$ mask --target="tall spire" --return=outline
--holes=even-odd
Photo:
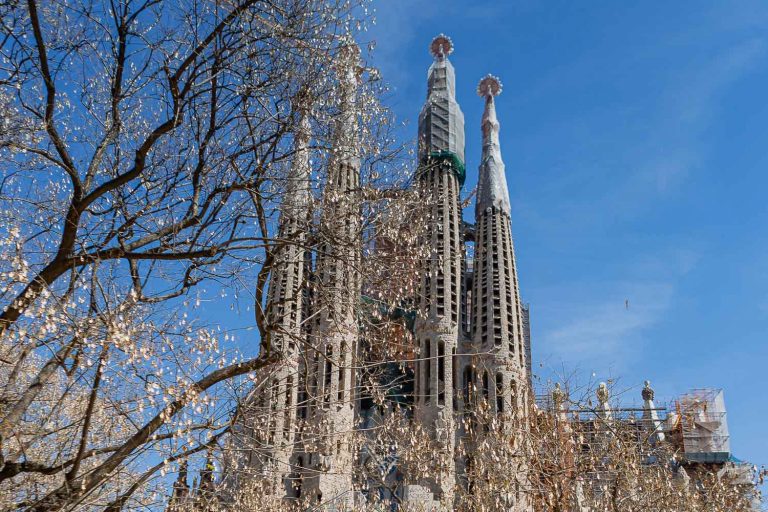
[[[346,41],[340,50],[336,66],[339,111],[334,128],[332,152],[328,161],[328,180],[324,190],[319,232],[325,235],[317,253],[316,264],[317,286],[313,288],[314,325],[305,348],[310,397],[308,427],[303,431],[310,458],[310,468],[305,474],[302,496],[312,496],[323,509],[353,510],[353,476],[355,453],[352,435],[355,425],[355,358],[359,339],[358,306],[361,292],[360,259],[362,251],[360,233],[360,169],[357,96],[360,52],[354,41]]]
[[[464,117],[455,97],[455,71],[447,56],[453,52],[453,45],[451,39],[441,34],[434,38],[430,46],[430,51],[435,59],[428,72],[428,89],[427,98],[419,117],[419,158],[421,162],[430,157],[441,157],[452,156],[456,158],[461,168],[455,172],[460,173],[459,179],[463,183],[464,148],[465,144],[464,135]]]
[[[335,66],[339,86],[338,90],[339,114],[335,121],[333,140],[333,156],[337,164],[359,166],[359,142],[357,138],[357,120],[358,114],[356,106],[360,69],[360,50],[356,43],[350,40],[345,42],[339,52],[339,56]],[[335,182],[333,186],[339,186]]]
[[[503,418],[524,418],[527,413],[528,382],[523,319],[515,261],[508,202],[502,204],[500,193],[507,190],[498,142],[498,127],[493,100],[502,87],[494,77],[485,77],[477,90],[487,100],[482,122],[483,145],[474,229],[474,254],[471,278],[471,341],[465,344],[461,388],[468,390],[458,408],[473,417],[465,443],[470,451],[483,446],[485,438],[493,423],[508,431],[514,423]],[[505,510],[529,510],[527,499],[518,492],[505,497]],[[509,461],[518,484],[525,480],[526,467],[522,461]],[[492,492],[489,488],[481,490],[482,484],[476,479],[473,483],[476,492]],[[483,428],[471,427],[475,420],[485,424]],[[524,440],[520,437],[514,441],[516,446],[522,446]],[[524,435],[521,431],[514,436]]]
[[[272,267],[270,274],[265,317],[270,327],[272,348],[280,357],[276,362],[265,367],[258,375],[257,385],[247,398],[242,416],[233,427],[233,446],[237,447],[227,465],[251,468],[253,474],[262,476],[261,484],[265,493],[281,496],[290,488],[291,458],[298,441],[299,428],[296,405],[299,395],[300,342],[303,338],[305,320],[304,303],[306,265],[311,258],[306,250],[310,205],[310,141],[312,137],[310,119],[312,105],[308,97],[301,93],[295,97],[295,109],[299,118],[293,133],[293,160],[286,176],[285,192],[278,225],[278,239],[282,241],[274,246]]]
[[[478,94],[486,100],[482,123],[483,142],[475,214],[475,252],[473,261],[472,328],[473,350],[479,351],[476,360],[480,362],[478,367],[485,365],[484,372],[490,372],[487,381],[499,372],[503,390],[507,393],[513,387],[517,389],[505,398],[515,410],[523,410],[525,401],[517,390],[524,390],[528,384],[527,371],[526,329],[519,289],[511,229],[510,209],[503,163],[499,145],[499,124],[496,116],[494,99],[501,91],[501,82],[489,74],[478,84]],[[496,409],[499,414],[503,412],[504,400],[499,400]],[[478,355],[487,352],[487,357]]]
[[[460,330],[463,241],[461,237],[461,220],[460,189],[464,179],[464,117],[455,99],[455,72],[447,57],[454,47],[448,37],[441,35],[433,39],[430,48],[434,61],[429,69],[427,100],[419,116],[419,164],[414,182],[419,195],[425,203],[425,241],[430,247],[430,257],[423,259],[422,278],[419,293],[419,307],[414,329],[418,359],[414,366],[414,393],[415,397],[414,422],[424,428],[435,442],[437,456],[447,461],[453,461],[455,444],[454,427],[454,362]],[[440,509],[439,502],[452,503],[455,484],[455,470],[450,463],[434,474],[408,477],[404,500],[410,508],[427,510]],[[428,503],[424,503],[422,496],[431,496]]]
[[[497,119],[494,98],[501,93],[502,86],[498,78],[488,75],[480,81],[478,88],[478,95],[485,98],[485,108],[481,123],[483,142],[477,193],[476,215],[490,207],[493,207],[509,215],[510,211],[510,202],[505,173],[505,166],[502,160],[499,139],[499,132],[500,126]]]

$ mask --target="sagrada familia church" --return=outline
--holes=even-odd
[[[442,453],[452,453],[463,429],[457,418],[472,398],[462,389],[484,394],[500,414],[506,407],[525,408],[530,350],[526,311],[520,297],[511,226],[510,202],[500,144],[495,98],[501,91],[500,81],[489,75],[481,80],[477,91],[486,104],[481,123],[482,149],[473,225],[464,221],[460,194],[465,178],[465,119],[456,98],[456,74],[448,57],[453,49],[450,39],[440,34],[429,46],[434,60],[428,71],[427,97],[418,119],[419,161],[413,184],[429,201],[427,236],[432,249],[422,279],[413,331],[418,357],[413,369],[412,420],[439,441]],[[359,259],[359,205],[350,199],[360,183],[360,154],[356,143],[357,121],[354,107],[357,84],[355,54],[351,51],[339,70],[342,103],[334,134],[320,228],[333,233],[335,243],[317,250],[314,272],[326,293],[317,294],[307,309],[300,288],[306,270],[301,224],[309,202],[309,125],[305,117],[295,140],[295,157],[280,221],[281,237],[298,239],[284,247],[271,275],[268,300],[281,305],[268,311],[281,333],[270,342],[285,355],[286,362],[261,386],[274,392],[257,397],[261,405],[276,412],[271,430],[285,436],[248,455],[250,463],[274,481],[268,490],[286,497],[311,496],[330,508],[352,510],[361,496],[354,491],[352,476],[358,456],[339,433],[351,432],[367,416],[352,393],[356,390],[353,359],[360,336],[354,305],[361,294],[362,278],[358,275]],[[447,463],[445,471],[405,484],[399,500],[432,508],[451,501],[460,468]],[[324,345],[305,354],[294,340],[301,338],[305,313],[313,314],[312,335]],[[322,426],[323,434],[309,442],[298,434],[297,421]],[[472,263],[465,254],[465,241],[474,240],[475,251]],[[250,430],[246,421],[239,432],[246,439]],[[293,380],[303,374],[309,375],[301,385]]]
[[[421,259],[420,281],[411,304],[412,359],[407,362],[401,401],[407,404],[408,420],[428,436],[436,458],[435,470],[413,476],[394,467],[391,477],[399,484],[389,489],[391,501],[413,510],[438,511],[452,508],[455,490],[468,487],[466,477],[474,435],[465,420],[480,402],[491,417],[526,419],[534,402],[531,381],[531,347],[528,310],[521,300],[512,234],[511,209],[500,142],[495,102],[502,89],[499,80],[488,74],[476,88],[485,105],[479,130],[482,141],[473,223],[464,221],[461,193],[465,178],[465,119],[456,98],[456,75],[449,58],[453,48],[450,38],[440,34],[429,46],[434,60],[428,71],[426,99],[418,119],[418,162],[412,186],[425,203],[427,224],[422,240],[430,255]],[[360,161],[356,107],[358,52],[350,50],[343,54],[337,70],[341,102],[334,129],[327,181],[323,193],[319,232],[333,234],[310,254],[306,222],[312,199],[310,188],[310,122],[304,114],[294,136],[294,153],[279,221],[279,239],[290,241],[277,249],[269,282],[266,313],[273,333],[261,343],[282,356],[258,380],[233,431],[231,465],[239,470],[224,474],[225,487],[232,491],[257,484],[257,501],[271,499],[288,507],[301,500],[320,510],[358,510],[370,499],[354,479],[366,457],[360,443],[352,442],[350,434],[374,430],[379,412],[364,395],[357,358],[364,343],[357,308],[365,289],[365,277],[360,274]],[[722,393],[694,392],[673,415],[660,419],[649,383],[643,390],[642,426],[656,441],[663,441],[662,430],[677,433],[691,463],[724,464],[730,456]],[[610,408],[607,387],[598,388],[596,415],[606,421],[621,413]],[[523,491],[506,495],[503,509],[520,512],[533,510]],[[560,386],[551,393],[549,411],[564,416]],[[523,480],[527,462],[521,460],[508,477]],[[711,434],[705,437],[681,430],[689,424]],[[690,407],[691,422],[680,422],[683,407]],[[310,293],[305,286],[311,275],[317,284]],[[209,469],[203,486],[213,490]],[[467,252],[471,241],[475,254]]]

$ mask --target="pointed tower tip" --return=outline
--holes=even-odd
[[[498,96],[502,91],[502,84],[499,78],[490,74],[489,74],[480,80],[477,89],[478,96],[486,98]]]
[[[446,57],[452,53],[454,48],[452,41],[449,37],[443,34],[438,34],[432,41],[430,45],[430,53],[435,57],[433,58],[438,59]]]

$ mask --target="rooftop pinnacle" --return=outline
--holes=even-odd
[[[453,155],[464,166],[464,117],[455,97],[455,71],[447,56],[452,53],[454,47],[450,38],[441,34],[432,40],[429,48],[434,60],[428,71],[428,85],[427,98],[419,117],[419,153],[420,161],[424,161],[427,157]]]
[[[440,60],[450,55],[453,51],[453,44],[450,38],[444,34],[440,34],[434,38],[430,45],[430,51],[436,60]]]
[[[498,78],[488,75],[480,81],[477,91],[486,101],[481,123],[483,142],[477,193],[476,215],[489,207],[493,207],[509,215],[511,209],[505,173],[505,167],[501,155],[499,139],[499,132],[500,126],[496,116],[495,103],[494,97],[501,93],[502,85]]]

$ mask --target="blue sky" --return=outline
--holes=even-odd
[[[768,464],[768,442],[765,437],[768,397],[763,389],[768,368],[768,238],[767,234],[768,144],[768,2],[630,2],[386,0],[377,3],[377,24],[368,35],[378,42],[373,59],[392,88],[389,104],[403,122],[402,138],[414,138],[416,117],[426,94],[425,75],[431,59],[426,49],[432,37],[443,31],[453,39],[456,49],[451,58],[457,72],[457,96],[466,116],[468,191],[476,184],[482,102],[474,93],[478,79],[490,72],[501,77],[505,89],[497,101],[502,146],[513,207],[513,227],[523,297],[531,303],[535,369],[546,378],[563,367],[602,379],[620,377],[619,387],[631,388],[627,400],[637,398],[643,379],[650,379],[662,401],[693,387],[722,387],[725,391],[734,454],[757,464]]]

